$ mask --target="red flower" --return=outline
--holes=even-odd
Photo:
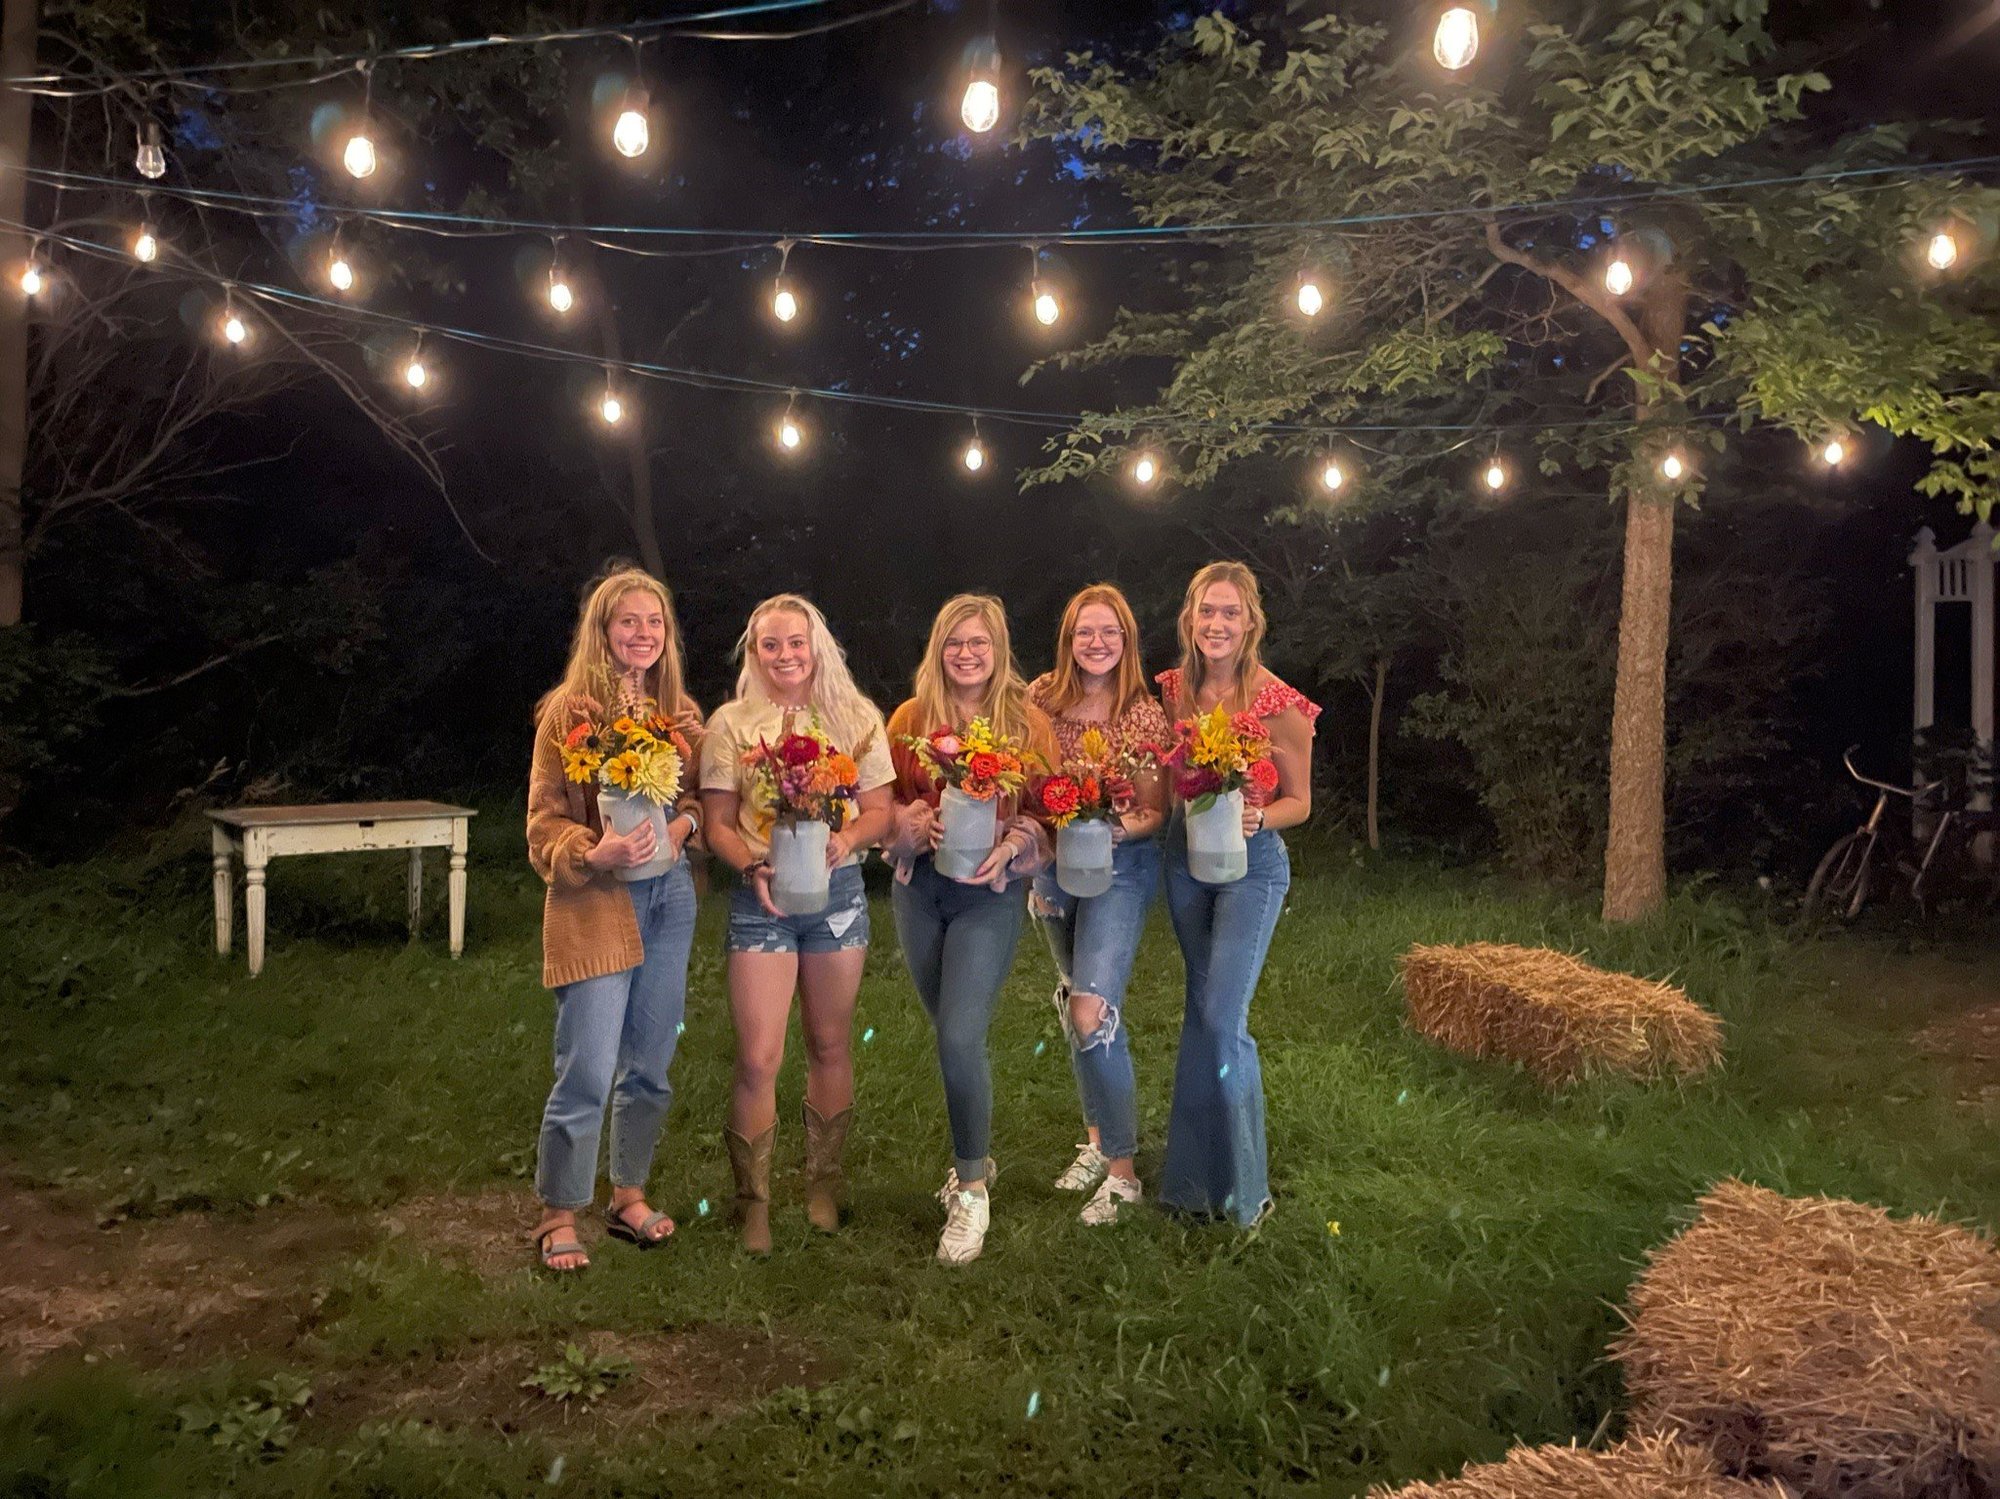
[[[581,747],[594,733],[594,726],[586,720],[577,724],[569,731],[564,740],[565,746],[572,749]]]
[[[983,781],[992,781],[1002,772],[1003,763],[999,755],[991,752],[977,752],[970,757],[967,767],[968,776]]]
[[[1247,739],[1268,740],[1269,732],[1262,720],[1253,713],[1245,711],[1234,714],[1230,721],[1231,727],[1238,735]]]
[[[1051,816],[1062,817],[1074,813],[1078,808],[1080,797],[1078,784],[1067,775],[1052,776],[1041,785],[1040,796],[1043,807]]]
[[[1221,775],[1211,768],[1198,767],[1178,777],[1176,787],[1183,800],[1191,800],[1218,791],[1221,785]]]
[[[1099,780],[1094,776],[1086,776],[1081,783],[1080,792],[1083,803],[1093,805],[1099,802],[1102,793]]]
[[[1260,793],[1267,796],[1276,791],[1279,783],[1279,773],[1274,763],[1267,759],[1251,762],[1247,773],[1250,786]]]
[[[789,734],[782,738],[778,747],[780,759],[788,766],[804,766],[813,764],[821,755],[821,747],[815,739],[805,735]]]
[[[933,731],[929,738],[932,750],[940,760],[946,761],[955,760],[963,750],[962,742],[955,730],[945,727]]]

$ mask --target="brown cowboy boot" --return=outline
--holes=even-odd
[[[853,1111],[851,1106],[829,1118],[822,1115],[808,1102],[803,1104],[806,1144],[807,1212],[813,1226],[823,1232],[836,1232],[840,1222],[840,1206],[843,1186],[842,1159]]]
[[[769,1223],[769,1180],[775,1141],[774,1123],[753,1139],[726,1128],[725,1141],[736,1185],[735,1216],[742,1229],[742,1247],[748,1253],[761,1256],[771,1253],[772,1241]]]

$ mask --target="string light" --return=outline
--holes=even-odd
[[[1308,273],[1301,273],[1296,292],[1296,304],[1300,312],[1308,318],[1316,317],[1323,309],[1325,302],[1323,293],[1315,277]]]
[[[1160,465],[1156,456],[1150,452],[1142,452],[1135,459],[1130,468],[1130,474],[1133,481],[1141,487],[1149,487],[1158,479],[1160,472]]]
[[[988,453],[979,435],[978,420],[976,414],[973,419],[973,433],[962,452],[961,461],[968,474],[979,474],[987,467]]]
[[[346,141],[342,155],[343,166],[355,179],[365,179],[376,171],[378,164],[376,148],[369,133],[370,107],[372,100],[372,65],[365,63],[359,66],[364,78],[364,100],[357,131]]]
[[[795,453],[802,448],[805,437],[804,428],[795,415],[797,393],[793,392],[788,399],[787,406],[775,429],[775,438],[780,451],[787,454]]]
[[[554,250],[548,274],[547,299],[549,305],[559,316],[572,310],[575,300],[573,290],[565,278],[560,261],[560,246],[559,241]]]
[[[219,330],[224,340],[232,346],[242,346],[249,338],[249,327],[234,306],[232,296],[225,290],[224,310],[219,323]]]
[[[1686,465],[1678,452],[1668,452],[1659,463],[1659,471],[1662,477],[1671,482],[1680,480],[1686,472]]]
[[[1045,326],[1053,326],[1061,318],[1061,305],[1055,294],[1049,289],[1037,282],[1033,288],[1033,311],[1038,322]]]
[[[1826,466],[1836,468],[1844,462],[1848,455],[1847,447],[1839,437],[1827,439],[1819,455]]]
[[[650,147],[649,96],[644,86],[634,84],[625,94],[612,131],[613,147],[619,154],[629,159],[635,159],[645,154]]]
[[[143,264],[150,264],[157,260],[159,249],[158,241],[150,222],[145,222],[133,240],[132,251],[134,259]]]
[[[1347,474],[1337,459],[1328,456],[1319,472],[1319,482],[1326,491],[1330,493],[1339,491],[1347,481]]]
[[[421,391],[429,384],[431,375],[423,359],[423,330],[418,330],[414,348],[402,371],[403,380],[412,390]]]
[[[1483,482],[1489,491],[1496,493],[1505,488],[1508,480],[1508,473],[1497,451],[1483,473]]]
[[[31,256],[18,279],[19,287],[26,296],[32,298],[40,294],[46,287],[46,278],[39,264],[35,254],[31,252]]]
[[[1001,111],[1001,99],[998,84],[1000,58],[996,37],[990,32],[975,40],[968,49],[969,78],[960,104],[960,117],[966,128],[976,134],[986,134],[997,126]]]
[[[346,293],[352,291],[356,283],[356,276],[352,264],[345,253],[337,230],[329,254],[327,268],[328,281],[337,292]]]
[[[613,374],[611,369],[607,366],[605,387],[599,406],[600,417],[608,426],[615,426],[621,422],[625,414],[624,404],[617,394],[613,385]]]
[[[786,269],[794,242],[788,239],[779,242],[778,247],[781,253],[781,266],[775,279],[771,305],[772,313],[780,323],[790,323],[796,319],[800,310],[799,299],[787,282]]]
[[[1604,287],[1614,296],[1622,297],[1631,291],[1635,283],[1635,274],[1631,263],[1621,255],[1613,258],[1606,267],[1603,279]]]
[[[1441,66],[1451,71],[1461,70],[1469,65],[1477,55],[1479,40],[1477,15],[1470,7],[1454,6],[1444,11],[1439,20],[1433,37],[1433,55]]]
[[[1926,259],[1931,268],[1940,272],[1948,270],[1956,264],[1960,253],[1956,237],[1951,232],[1942,230],[1935,233],[1929,241],[1926,250]]]
[[[149,180],[159,180],[166,173],[166,161],[158,122],[149,120],[138,133],[138,142],[135,160],[135,167],[139,174]]]

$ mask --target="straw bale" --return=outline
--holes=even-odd
[[[1412,946],[1401,961],[1410,1024],[1422,1034],[1462,1054],[1514,1060],[1552,1089],[1597,1072],[1647,1079],[1669,1073],[1693,1077],[1717,1065],[1721,1057],[1721,1022],[1671,985],[1598,969],[1567,953],[1505,944],[1477,943],[1458,946]]]
[[[1784,1491],[1775,1484],[1725,1477],[1706,1450],[1666,1438],[1636,1437],[1603,1451],[1561,1446],[1515,1447],[1499,1462],[1468,1466],[1457,1479],[1371,1490],[1371,1499],[1780,1499]]]
[[[2000,1253],[1984,1236],[1926,1217],[1896,1220],[1878,1208],[1831,1198],[1797,1199],[1729,1180],[1702,1199],[1696,1223],[1656,1253],[1630,1295],[1629,1328],[1612,1344],[1633,1402],[1632,1429],[1703,1442],[1733,1474],[1774,1474],[1805,1495],[1844,1499],[1987,1499],[2000,1492]]]

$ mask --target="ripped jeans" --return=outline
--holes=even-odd
[[[1061,890],[1052,868],[1036,876],[1030,907],[1046,938],[1064,986],[1056,995],[1086,1125],[1098,1129],[1101,1153],[1113,1160],[1133,1156],[1137,1145],[1137,1111],[1134,1073],[1123,1009],[1125,993],[1149,909],[1161,883],[1161,855],[1155,839],[1122,842],[1114,849],[1113,886],[1101,895],[1080,899]],[[1088,1036],[1077,1035],[1067,999],[1070,994],[1096,996],[1104,1004],[1104,1021]]]

